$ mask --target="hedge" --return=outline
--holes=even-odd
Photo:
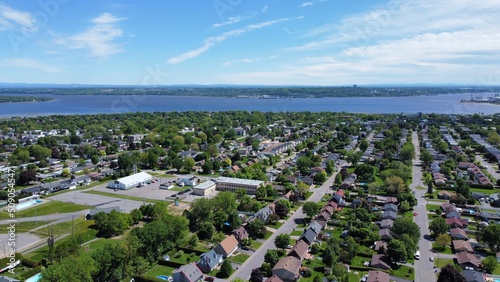
[[[185,264],[170,261],[162,260],[158,260],[158,264],[160,265],[167,266],[175,268],[178,268]]]
[[[10,259],[9,257],[5,257],[5,258],[0,259],[0,264],[2,267],[10,263]],[[15,253],[15,261],[19,260],[23,260],[23,258],[22,254],[18,253]]]
[[[23,258],[21,262],[21,264],[25,266],[30,268],[34,268],[40,265],[40,263],[41,262],[37,261],[27,258]]]
[[[367,271],[372,270],[380,270],[378,269],[373,267],[359,266],[352,266],[352,265],[348,268],[351,270]]]
[[[36,267],[22,273],[22,277],[25,279],[27,279],[41,272],[43,266],[40,265]]]

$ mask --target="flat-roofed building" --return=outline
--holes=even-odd
[[[108,187],[116,189],[125,190],[135,187],[138,187],[152,181],[152,176],[144,172],[140,172],[126,177],[115,180],[108,183]]]
[[[193,194],[193,195],[204,196],[208,195],[212,193],[216,190],[216,184],[214,181],[208,180],[210,181],[206,181],[197,185],[192,188]]]
[[[235,178],[224,177],[220,177],[215,180],[216,184],[216,189],[222,191],[229,191],[234,192],[241,189],[245,190],[247,194],[254,195],[258,187],[264,183],[264,181],[254,180]]]

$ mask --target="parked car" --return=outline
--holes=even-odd
[[[429,261],[432,262],[434,262],[434,257],[430,256],[432,257],[429,257]]]

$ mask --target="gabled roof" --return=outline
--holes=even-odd
[[[366,281],[369,282],[389,282],[389,279],[390,277],[388,273],[381,271],[376,271],[370,270]]]
[[[464,230],[460,228],[452,228],[450,231],[450,236],[453,238],[468,238],[467,234],[466,234],[465,230]]]
[[[288,256],[281,258],[274,267],[273,270],[282,269],[288,270],[290,272],[294,273],[298,273],[299,269],[301,265],[301,261],[297,258],[292,256]]]
[[[386,218],[392,219],[396,219],[397,217],[397,213],[393,211],[384,211],[383,215],[382,216],[383,219],[388,219]]]
[[[307,252],[309,247],[309,244],[303,240],[299,240],[291,249],[289,253],[288,252],[288,256],[293,256],[298,258],[301,260],[303,259]]]
[[[397,212],[398,210],[398,206],[394,204],[388,204],[390,203],[384,205],[384,210],[393,211]]]
[[[265,280],[265,282],[283,282],[283,280],[278,277],[279,276],[274,275],[270,277]]]
[[[317,234],[313,231],[311,229],[307,229],[299,238],[299,240],[305,240],[309,245],[313,242],[316,237]]]
[[[310,229],[316,233],[317,234],[319,234],[323,227],[321,225],[318,221],[313,221],[309,224],[308,229]]]
[[[463,273],[463,275],[466,281],[469,282],[484,282],[486,281],[482,272],[480,272],[473,270],[464,270]]]
[[[182,266],[178,269],[173,271],[174,275],[177,273],[182,273],[188,280],[189,281],[193,282],[198,280],[202,278],[203,277],[203,273],[202,272],[198,267],[195,262],[185,265]]]
[[[473,254],[466,252],[461,252],[456,254],[457,260],[457,261],[460,265],[465,264],[471,264],[476,267],[478,267],[481,265],[481,261]]]
[[[249,235],[246,229],[242,226],[241,226],[237,229],[233,230],[233,235],[239,240],[247,239],[249,236]]]
[[[391,229],[385,228],[381,229],[380,229],[378,233],[382,239],[392,239],[392,234],[390,230]]]
[[[239,243],[234,235],[231,235],[227,237],[222,241],[218,244],[224,249],[224,251],[228,254],[234,249],[238,246]]]
[[[377,268],[388,269],[390,269],[390,266],[384,261],[385,257],[384,255],[378,254],[374,254],[370,262],[370,266]]]
[[[198,266],[203,265],[205,265],[209,267],[207,268],[213,269],[218,263],[222,258],[223,256],[216,253],[215,250],[212,249],[211,251],[204,253],[200,255],[200,261],[198,262]]]
[[[396,197],[387,197],[386,199],[386,203],[394,203],[392,204],[398,203],[398,201]]]
[[[455,251],[456,252],[460,252],[464,251],[473,253],[474,251],[470,243],[466,241],[462,240],[453,240],[452,242],[453,248]]]

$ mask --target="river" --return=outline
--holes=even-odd
[[[43,102],[13,103],[0,103],[0,117],[21,116],[60,115],[83,114],[99,114],[133,112],[160,112],[183,111],[228,111],[235,110],[273,112],[296,112],[300,111],[323,112],[380,113],[413,113],[468,114],[480,113],[489,114],[500,112],[500,105],[472,103],[461,103],[461,99],[470,99],[470,94],[446,94],[433,96],[389,97],[360,97],[338,98],[305,98],[283,99],[233,98],[220,97],[150,96],[116,95],[45,95],[42,97],[51,97],[53,101]]]

